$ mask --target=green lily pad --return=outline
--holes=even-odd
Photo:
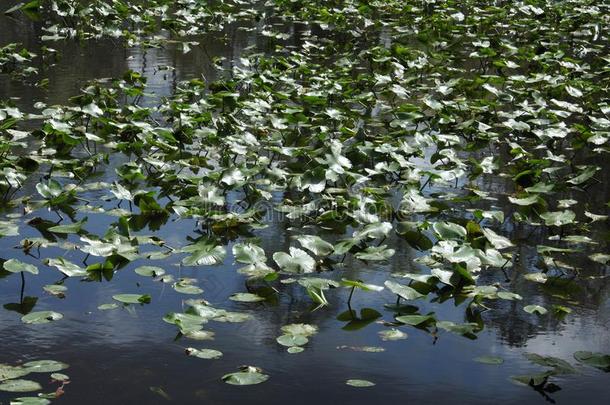
[[[133,294],[119,294],[112,297],[112,298],[117,301],[121,302],[125,304],[147,304],[151,302],[151,296],[146,294],[147,295]]]
[[[23,316],[21,319],[22,322],[28,324],[42,324],[51,322],[59,320],[63,318],[63,315],[60,313],[52,311],[41,311],[37,312],[33,312],[29,314]]]
[[[222,379],[225,383],[233,385],[253,385],[262,383],[268,380],[269,376],[263,373],[259,368],[252,366],[244,366],[240,367],[241,371],[224,375]]]
[[[68,375],[61,373],[52,373],[50,376],[54,381],[65,382],[70,380],[70,378]]]
[[[265,300],[265,298],[260,296],[256,294],[248,293],[234,293],[228,298],[233,301],[249,303],[256,302],[260,302]]]
[[[174,283],[173,287],[176,292],[184,294],[193,295],[201,294],[204,290],[198,287],[199,286],[194,285],[189,282],[181,281]]]
[[[218,359],[222,357],[223,353],[217,350],[209,349],[202,349],[188,348],[184,350],[188,356],[197,357],[203,359]]]
[[[434,322],[435,320],[434,316],[430,315],[402,315],[404,316],[399,316],[395,318],[398,321],[405,324],[415,326],[422,325],[426,324],[430,322]]]
[[[9,380],[21,377],[28,375],[31,371],[27,369],[20,366],[13,366],[2,364],[0,364],[0,381]]]
[[[543,315],[547,313],[548,311],[547,309],[541,306],[537,305],[528,305],[523,308],[525,312],[527,312],[531,314],[535,313],[539,315]]]
[[[414,300],[425,297],[425,296],[414,289],[408,286],[389,280],[387,280],[384,284],[391,292],[397,295],[406,300]]]
[[[30,361],[22,365],[31,372],[38,373],[47,373],[60,371],[69,367],[67,364],[52,360],[40,360],[36,361]]]
[[[61,298],[65,297],[65,292],[69,289],[63,285],[58,285],[52,284],[54,285],[44,285],[43,290],[50,294],[55,296]]]
[[[11,399],[10,404],[11,405],[47,405],[51,403],[51,401],[45,398],[33,397],[18,397],[20,398]]]
[[[408,337],[407,333],[406,333],[394,328],[391,328],[393,329],[382,331],[378,333],[382,340],[386,341],[390,341],[401,340],[405,339]]]
[[[597,353],[588,351],[578,351],[574,353],[574,358],[578,361],[586,365],[597,368],[606,372],[610,372],[610,355],[608,354]]]
[[[276,338],[276,341],[280,344],[284,346],[290,347],[295,346],[300,346],[304,345],[308,343],[308,338],[302,335],[297,335],[285,334]]]
[[[29,380],[19,379],[13,379],[15,380],[10,380],[0,383],[0,391],[13,392],[27,392],[38,391],[42,389],[42,386],[37,382]]]
[[[165,274],[165,270],[159,267],[153,266],[141,266],[135,269],[134,268],[134,272],[139,275],[147,277],[157,277],[161,276]]]
[[[37,275],[39,271],[37,267],[33,265],[25,263],[15,259],[10,259],[3,263],[4,270],[14,273],[22,272],[26,272]]]

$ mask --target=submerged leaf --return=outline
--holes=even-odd
[[[606,372],[610,372],[610,355],[608,354],[596,353],[588,351],[578,351],[574,353],[574,358],[581,363],[589,366],[594,367]]]
[[[500,365],[504,363],[504,361],[501,357],[491,356],[482,356],[474,358],[474,362],[475,361],[479,363],[493,365]]]

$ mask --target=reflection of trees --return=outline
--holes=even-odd
[[[544,285],[525,280],[522,276],[527,273],[537,271],[532,260],[536,254],[534,248],[521,244],[517,249],[517,253],[521,259],[516,261],[510,272],[511,280],[506,287],[511,291],[518,293],[523,297],[523,301],[506,301],[500,300],[489,302],[488,306],[493,310],[484,313],[485,324],[497,330],[501,340],[512,346],[524,346],[528,340],[536,335],[542,330],[546,331],[561,332],[565,327],[565,323],[561,316],[554,315],[552,309],[553,305],[567,305],[574,311],[568,315],[571,319],[590,316],[590,310],[598,311],[605,303],[610,294],[610,285],[602,279],[572,280],[568,278],[552,279]],[[583,269],[582,276],[589,275],[593,276],[606,274],[606,269],[602,266],[591,266],[589,259],[583,256],[577,256],[572,259],[571,264]],[[540,317],[526,313],[522,307],[529,304],[538,304],[549,310],[548,314]],[[479,280],[480,284],[490,284],[497,281],[501,282],[499,274],[491,270],[483,273]],[[565,304],[566,302],[575,303],[574,305]]]

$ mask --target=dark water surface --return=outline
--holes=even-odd
[[[37,297],[36,310],[50,309],[63,313],[64,320],[42,326],[21,324],[19,313],[0,307],[0,363],[12,364],[45,357],[68,363],[71,382],[57,403],[74,404],[228,404],[433,403],[488,404],[542,403],[549,400],[532,388],[516,385],[508,377],[541,370],[522,356],[524,352],[558,357],[574,363],[574,351],[610,352],[610,283],[604,279],[593,280],[573,291],[574,311],[563,320],[527,314],[521,309],[526,302],[548,307],[561,301],[552,296],[556,293],[515,276],[533,266],[536,244],[544,242],[545,236],[506,222],[504,232],[519,243],[520,263],[514,267],[509,290],[523,295],[524,302],[498,301],[482,315],[486,326],[475,341],[445,332],[436,339],[416,328],[400,328],[410,336],[405,340],[382,342],[377,332],[388,329],[375,322],[357,331],[344,330],[345,323],[336,319],[346,308],[348,289],[329,294],[331,306],[312,312],[304,290],[296,285],[281,295],[276,303],[242,304],[226,299],[233,293],[247,289],[229,250],[236,241],[227,241],[227,257],[222,265],[207,267],[181,267],[176,257],[152,262],[138,259],[118,271],[111,282],[88,282],[67,278],[67,297],[61,300],[43,292],[42,286],[59,281],[59,273],[14,248],[24,238],[41,236],[33,227],[21,224],[19,236],[0,238],[0,258],[14,258],[38,265],[40,273],[36,278],[26,273],[23,297]],[[141,72],[148,80],[148,91],[155,95],[145,101],[154,105],[157,97],[171,95],[178,81],[199,77],[214,78],[211,58],[222,56],[225,64],[237,63],[244,48],[254,45],[264,51],[267,41],[256,32],[228,26],[221,39],[212,36],[200,39],[201,44],[185,55],[179,49],[126,49],[110,40],[52,43],[61,56],[53,66],[39,66],[40,76],[50,78],[46,91],[0,76],[0,99],[15,98],[17,106],[29,112],[35,102],[64,103],[89,79],[120,76],[128,69]],[[241,324],[213,323],[204,328],[216,332],[215,341],[176,340],[176,327],[161,321],[167,312],[181,312],[186,298],[168,286],[134,274],[133,269],[144,264],[159,266],[176,276],[197,278],[207,300],[217,307],[251,314],[254,319]],[[579,374],[558,377],[555,381],[562,389],[549,395],[559,404],[601,404],[610,402],[609,374],[578,366]],[[345,261],[341,276],[382,285],[390,272],[417,272],[416,252],[398,237],[388,241],[397,253],[386,265],[367,265],[354,259]],[[0,45],[19,41],[37,52],[40,23],[0,16]],[[317,325],[321,329],[307,344],[305,353],[292,355],[274,341],[283,325],[303,322]],[[195,221],[170,219],[156,231],[145,229],[141,234],[155,234],[173,246],[184,246],[187,236],[197,237]],[[257,365],[272,377],[267,383],[239,388],[223,383],[220,378],[243,364]],[[280,218],[256,233],[267,253],[289,248],[289,223]],[[127,310],[98,311],[98,305],[112,302],[112,295],[127,292],[152,295],[152,303]],[[464,322],[465,304],[425,302],[420,312],[434,311],[440,319]],[[351,307],[380,309],[394,300],[392,294],[356,291]],[[21,278],[13,275],[0,278],[0,305],[21,302]],[[503,196],[510,192],[501,178],[486,177],[480,186],[501,196],[496,205],[507,214],[512,209]],[[572,197],[598,208],[610,199],[607,181],[590,193]],[[225,353],[221,360],[202,360],[184,355],[185,347],[213,348]],[[87,229],[100,234],[116,219],[105,215],[87,213]],[[52,248],[44,250],[47,257],[63,256],[77,264],[85,258],[82,252]],[[503,357],[505,362],[498,366],[476,363],[472,358],[489,355]],[[374,381],[376,386],[362,390],[344,384],[350,378]],[[341,347],[382,346],[386,351],[372,354]],[[606,275],[607,269],[581,262],[590,275]],[[98,203],[109,190],[99,190],[82,196]],[[98,180],[112,183],[115,175],[111,164]],[[55,213],[42,211],[35,215],[55,221]],[[7,403],[15,396],[0,392],[0,403]],[[610,231],[604,223],[595,229],[601,236]],[[602,239],[595,251],[608,251],[608,244]],[[55,389],[47,380],[39,379],[47,391]],[[502,279],[483,275],[488,284]],[[382,319],[392,321],[392,311],[386,311]],[[70,234],[66,239],[77,243],[78,237]],[[173,66],[175,70],[159,70],[159,66]],[[608,174],[608,162],[599,162]],[[114,157],[114,165],[123,158]]]

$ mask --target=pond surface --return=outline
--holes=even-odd
[[[447,285],[416,300],[399,302],[415,306],[395,310],[396,295],[387,287],[382,291],[355,289],[349,303],[350,287],[324,289],[326,305],[318,305],[303,286],[290,280],[301,277],[279,263],[272,254],[300,246],[293,237],[304,234],[317,235],[334,245],[364,226],[356,220],[337,232],[324,223],[295,219],[273,209],[289,199],[304,206],[300,190],[270,187],[264,215],[246,230],[214,233],[214,241],[227,252],[213,265],[184,265],[180,249],[212,233],[202,225],[204,218],[169,209],[167,215],[148,216],[135,201],[121,201],[110,189],[115,182],[127,184],[114,170],[149,156],[157,146],[123,153],[102,141],[96,151],[110,154],[84,181],[64,176],[67,169],[41,161],[0,214],[0,220],[16,224],[19,234],[0,237],[0,262],[13,259],[36,266],[39,274],[0,273],[0,335],[2,339],[0,363],[16,365],[49,358],[70,365],[63,372],[71,377],[58,401],[65,404],[194,403],[356,403],[387,402],[497,404],[536,403],[606,403],[610,397],[609,374],[575,360],[575,352],[610,353],[610,284],[607,264],[589,259],[589,255],[610,253],[610,222],[605,218],[587,223],[585,212],[608,216],[610,162],[606,152],[579,151],[570,165],[596,165],[599,181],[582,188],[568,187],[544,197],[555,208],[560,200],[575,200],[568,205],[580,221],[580,225],[543,226],[515,220],[515,213],[523,207],[508,200],[522,191],[501,166],[470,180],[465,173],[454,180],[426,183],[428,170],[434,170],[436,147],[416,145],[423,153],[408,160],[422,173],[414,171],[422,198],[451,205],[451,213],[437,218],[416,209],[408,217],[390,220],[394,230],[372,240],[370,246],[386,245],[395,252],[384,260],[360,260],[353,252],[333,258],[331,268],[312,275],[340,282],[343,278],[383,287],[387,280],[415,286],[404,273],[428,274],[434,266],[425,260],[430,248],[418,249],[397,231],[399,221],[463,223],[464,229],[474,210],[503,213],[503,219],[488,225],[513,243],[503,253],[510,265],[484,267],[475,283],[520,295],[520,299],[484,299],[478,308]],[[57,52],[51,61],[32,60],[38,72],[21,80],[8,73],[0,74],[0,100],[7,100],[24,113],[42,114],[35,104],[66,106],[92,79],[122,78],[126,71],[139,72],[146,81],[146,92],[137,105],[154,109],[175,95],[182,82],[201,78],[210,83],[245,65],[248,55],[259,53],[273,57],[280,46],[297,52],[312,45],[342,39],[313,23],[256,19],[225,24],[221,29],[187,38],[198,43],[185,53],[180,44],[164,43],[158,48],[137,44],[128,47],[121,38],[42,40],[46,20],[34,21],[21,12],[0,16],[0,47],[16,41],[40,56],[42,46],[52,46]],[[108,271],[86,276],[66,277],[45,259],[62,258],[84,269],[113,256],[89,254],[81,249],[88,233],[101,238],[122,216],[129,220],[131,235],[152,235],[164,243],[141,243],[135,256]],[[162,320],[167,314],[185,312],[193,303],[186,300],[204,298],[211,307],[250,316],[245,322],[208,322],[202,328],[214,333],[213,340],[194,340],[180,334],[180,327]],[[266,252],[268,266],[280,273],[279,279],[261,282],[236,271],[245,265],[237,262],[234,247],[254,241]],[[62,184],[79,183],[78,199],[69,204],[77,210],[69,215],[61,208],[36,205],[38,184],[48,181],[48,174]],[[514,383],[512,376],[536,374],[556,365],[525,358],[527,352],[566,360],[575,372],[553,373],[550,380],[537,387]],[[290,353],[276,339],[288,324],[310,324],[318,328],[299,353]],[[474,333],[453,332],[434,325],[415,327],[396,321],[395,317],[415,313],[434,313],[435,320],[475,326]],[[270,378],[262,384],[241,387],[227,384],[220,378],[244,365],[258,366]],[[157,266],[176,279],[189,279],[204,292],[190,295],[177,292],[172,283],[135,273],[142,266]],[[464,161],[496,157],[510,166],[514,157],[502,143],[455,153]],[[162,195],[164,184],[153,179],[160,174],[144,171],[144,178],[130,191],[154,190],[162,207],[184,197],[172,192]],[[45,324],[23,324],[21,316],[38,311],[57,311],[64,318]],[[12,151],[18,157],[41,155],[41,142],[49,142],[38,135]],[[225,194],[225,206],[242,212],[243,189],[229,186]],[[382,48],[392,49],[395,35],[381,29],[367,40]],[[150,304],[121,304],[112,297],[122,293],[150,295]],[[87,217],[86,232],[51,232],[48,226],[69,224]],[[554,246],[552,235],[587,235],[595,244],[577,242]],[[213,349],[223,353],[221,359],[203,359],[185,354],[186,348]],[[43,392],[54,392],[60,384],[41,373],[22,377],[40,382]],[[35,132],[47,118],[21,119],[16,129]],[[260,302],[239,302],[228,298],[238,292],[256,293],[266,298]],[[539,246],[572,248],[545,262]],[[457,198],[468,196],[473,186],[495,198],[475,201]],[[395,184],[386,197],[387,203],[400,203],[404,189]],[[23,241],[42,238],[53,243],[41,248],[24,249]],[[241,162],[208,162],[211,171],[230,170]],[[52,295],[42,287],[55,284],[68,287],[63,296]],[[0,403],[8,404],[18,396],[36,396],[0,391]],[[380,333],[397,330],[409,335],[384,341]],[[346,385],[349,378],[374,382],[370,388]],[[86,150],[77,145],[70,155],[87,162]],[[549,311],[543,314],[529,313],[522,308],[535,304]],[[148,122],[163,122],[170,116],[158,110]],[[503,363],[490,365],[474,359],[487,355]],[[527,274],[545,274],[542,284],[522,277]],[[601,25],[601,39],[608,51],[608,27]],[[429,91],[402,83],[415,101],[417,91]],[[498,109],[524,108],[516,102],[506,102]],[[264,30],[285,33],[287,38],[271,38]],[[117,303],[115,309],[99,310],[99,305]],[[444,238],[429,231],[432,244]],[[468,66],[470,61],[456,60],[454,66]],[[555,306],[568,307],[569,313],[554,310]],[[371,175],[379,188],[385,182]],[[197,173],[190,164],[184,172]],[[298,147],[307,147],[313,136]],[[46,78],[48,85],[35,85]]]

